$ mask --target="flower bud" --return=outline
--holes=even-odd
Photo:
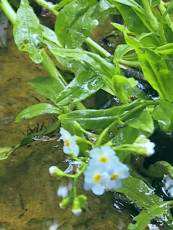
[[[52,176],[60,176],[60,177],[65,175],[65,173],[56,166],[52,166],[50,167],[49,168],[49,174]]]
[[[59,204],[60,208],[65,208],[70,204],[71,200],[69,197],[65,197]]]

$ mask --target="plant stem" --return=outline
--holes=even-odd
[[[86,43],[95,50],[103,56],[107,58],[110,58],[112,56],[108,51],[103,48],[93,40],[89,37],[88,36],[85,40]]]
[[[58,11],[55,9],[55,5],[50,2],[46,2],[45,0],[36,0],[34,1],[38,3],[36,4],[38,4],[44,8],[48,10],[54,14],[56,17],[58,15]]]
[[[16,14],[12,7],[10,5],[7,0],[1,0],[0,3],[0,7],[1,9],[7,17],[12,24],[14,25],[14,24],[16,20]]]
[[[51,77],[57,80],[60,87],[60,90],[63,90],[65,87],[66,83],[65,81],[57,69],[55,65],[51,59],[48,55],[44,49],[42,52],[42,55],[43,59],[42,64],[44,68],[49,74]]]
[[[67,4],[73,1],[74,0],[63,0],[55,5],[55,9],[58,10],[62,8]]]

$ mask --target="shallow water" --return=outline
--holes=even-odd
[[[48,175],[48,167],[57,163],[62,167],[63,155],[60,146],[56,149],[57,142],[35,142],[30,145],[19,149],[8,159],[0,163],[0,229],[9,229],[13,230],[32,229],[40,230],[48,229],[52,225],[58,225],[58,229],[63,229],[67,230],[76,229],[84,230],[91,229],[95,230],[100,229],[106,229],[110,230],[115,229],[122,230],[126,229],[130,219],[128,213],[124,211],[118,211],[113,208],[113,200],[112,193],[100,198],[90,195],[88,207],[86,211],[79,217],[74,217],[69,210],[63,210],[58,207],[58,200],[56,194],[56,190],[60,182],[52,178]],[[20,124],[14,124],[15,116],[25,107],[34,103],[41,99],[29,86],[27,82],[34,77],[46,74],[37,66],[31,63],[25,55],[19,53],[11,41],[7,50],[0,50],[0,146],[16,145],[26,133],[28,126],[34,127],[34,122],[31,121]],[[48,118],[37,119],[38,122],[51,122]]]

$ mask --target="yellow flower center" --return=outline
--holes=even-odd
[[[64,140],[64,146],[69,147],[71,143],[70,142],[69,140]]]
[[[111,180],[115,180],[118,179],[119,175],[115,173],[114,172],[111,176]]]
[[[101,175],[98,173],[96,173],[93,177],[94,184],[95,183],[99,183],[101,180]]]
[[[105,156],[101,156],[99,159],[99,160],[101,163],[105,163],[109,162],[109,158]]]

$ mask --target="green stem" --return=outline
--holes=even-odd
[[[56,10],[60,10],[62,8],[66,5],[73,1],[74,0],[62,0],[62,1],[56,4],[55,7]]]
[[[85,40],[86,43],[95,50],[101,55],[107,58],[110,58],[112,56],[108,51],[103,48],[93,40],[89,37],[88,36]]]
[[[46,2],[45,0],[36,0],[34,1],[38,3],[36,4],[40,4],[39,5],[53,13],[53,14],[57,16],[58,15],[58,11],[55,9],[55,5],[50,2]]]
[[[120,64],[131,67],[140,67],[140,63],[137,61],[129,61],[121,59],[119,62],[120,62]]]
[[[65,87],[66,83],[65,81],[57,69],[54,63],[48,55],[44,49],[42,52],[42,55],[43,59],[42,64],[44,68],[49,74],[52,78],[55,78],[58,82],[59,87],[60,85],[60,90],[63,90]]]
[[[16,14],[12,7],[11,6],[8,2],[7,0],[1,0],[0,3],[0,7],[1,9],[7,17],[12,24],[14,25],[14,24],[16,20]]]

